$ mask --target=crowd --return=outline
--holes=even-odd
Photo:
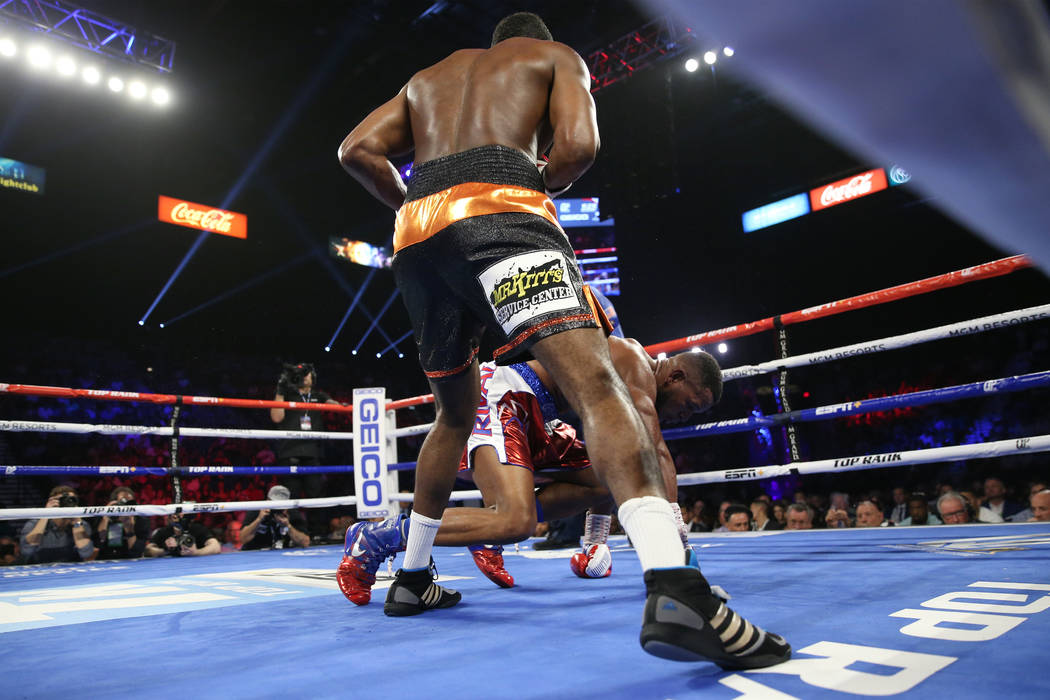
[[[693,531],[725,531],[1047,520],[1046,459],[1039,454],[1002,458],[993,464],[961,461],[917,467],[797,477],[681,489],[677,497]],[[28,523],[0,520],[0,563],[138,556],[197,555],[257,547],[267,537],[269,545],[298,546],[340,540],[355,513],[349,508],[300,513],[206,513],[189,522],[185,518],[53,519]],[[64,352],[69,339],[35,339],[40,352],[5,358],[11,348],[0,347],[7,382],[190,395],[273,399],[282,363],[271,357],[217,352],[204,364],[188,366],[178,353],[165,354],[162,348],[127,350],[101,340],[78,340],[79,353]],[[1050,415],[1042,409],[1038,391],[988,397],[980,407],[971,402],[927,405],[797,426],[797,447],[802,460],[971,443],[1050,432]],[[1042,370],[1050,347],[1050,329],[1035,325],[1007,330],[955,356],[920,348],[913,368],[903,367],[897,358],[870,356],[861,373],[828,365],[793,373],[789,388],[794,409]],[[0,432],[0,464],[170,466],[171,439],[156,437]],[[72,494],[83,505],[108,505],[127,498],[142,504],[170,504],[175,497],[168,477],[139,475],[63,478],[0,476],[0,507],[47,507]],[[787,462],[789,449],[784,431],[764,429],[742,434],[669,442],[679,473]],[[166,426],[172,407],[146,403],[3,396],[4,419]],[[183,502],[259,501],[284,488],[294,496],[352,494],[351,474],[328,474],[306,494],[299,479],[281,476],[189,476],[181,481]],[[225,438],[180,438],[177,457],[180,466],[267,466],[284,463],[280,441]],[[353,386],[385,385],[391,399],[422,393],[415,366],[407,362],[378,381],[355,367],[334,362],[319,366],[322,385],[333,402],[350,402]],[[734,382],[710,420],[776,413],[778,397],[767,377]],[[274,429],[269,412],[195,406],[182,408],[181,426]],[[348,441],[325,441],[321,464],[352,464],[352,444]],[[319,413],[314,429],[350,431],[349,413]],[[398,411],[399,426],[429,422],[434,416],[431,406]],[[423,437],[398,440],[399,460],[412,461]],[[405,473],[401,489],[412,490],[411,473]],[[883,487],[888,472],[896,488]],[[995,467],[1005,478],[989,476]]]

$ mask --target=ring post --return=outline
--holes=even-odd
[[[386,412],[386,465],[397,464],[398,458],[396,428],[396,411],[389,408]],[[399,479],[400,472],[396,470],[388,470],[386,479],[387,493],[387,503],[389,510],[388,518],[400,512],[400,503],[396,500],[396,496],[400,492]]]

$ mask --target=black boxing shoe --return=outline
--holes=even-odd
[[[461,593],[440,586],[433,582],[435,577],[432,571],[433,566],[415,571],[397,570],[394,582],[388,591],[384,606],[384,614],[388,616],[408,616],[420,614],[428,610],[452,607],[461,600]]]
[[[644,611],[640,643],[645,651],[661,658],[677,661],[711,661],[726,670],[751,669],[770,666],[789,660],[791,653],[790,645],[780,636],[763,630],[743,618],[712,593],[710,587],[698,569],[688,567],[646,571],[644,577],[648,595]]]

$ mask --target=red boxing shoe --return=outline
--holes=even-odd
[[[611,552],[606,544],[594,544],[585,547],[583,551],[575,553],[570,561],[570,567],[575,574],[582,578],[599,578],[608,577],[611,573]]]
[[[514,578],[506,571],[502,554],[503,549],[501,545],[490,546],[486,545],[477,545],[468,548],[472,555],[476,565],[487,578],[502,588],[509,588],[514,586]]]

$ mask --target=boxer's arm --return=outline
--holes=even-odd
[[[548,191],[556,191],[565,188],[585,173],[593,163],[600,146],[594,101],[590,93],[590,73],[582,58],[568,46],[554,43],[555,62],[553,83],[549,100],[549,117],[553,132],[553,144],[549,154],[549,162],[544,169],[543,178]]]
[[[389,160],[389,156],[402,155],[411,151],[413,146],[406,85],[396,97],[376,109],[351,131],[339,147],[338,158],[344,169],[359,182],[374,196],[395,210],[400,208],[405,199],[406,187],[397,169]]]
[[[667,499],[673,502],[677,501],[677,474],[673,459],[662,436],[658,413],[655,405],[656,391],[655,379],[652,371],[642,356],[629,347],[629,343],[636,341],[624,341],[617,338],[610,338],[610,353],[614,366],[626,385],[633,403],[652,441],[659,463]]]

